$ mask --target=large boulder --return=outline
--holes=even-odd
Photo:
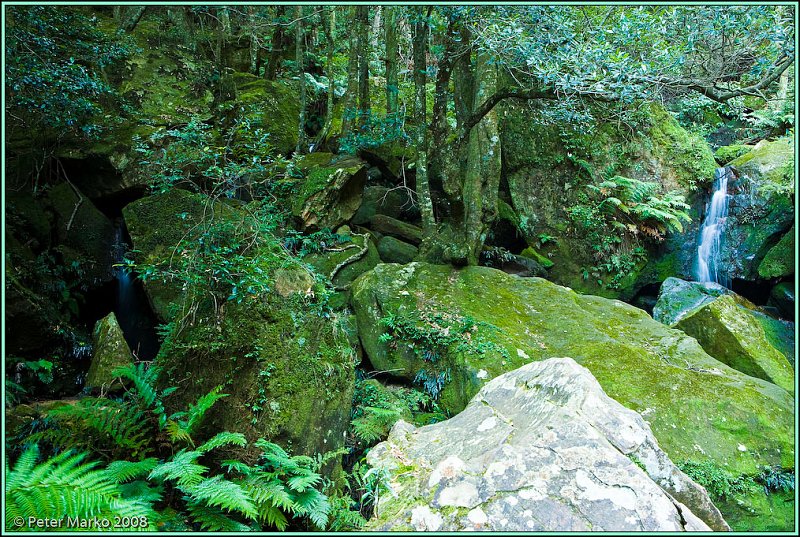
[[[768,304],[777,308],[784,317],[790,319],[794,319],[795,301],[795,296],[794,285],[789,282],[782,282],[775,286],[771,291]]]
[[[717,298],[693,311],[678,321],[675,326],[696,339],[709,355],[746,374],[769,381],[793,393],[794,389],[794,372],[787,358],[771,344],[762,325],[749,309],[740,305],[734,296],[727,295]]]
[[[105,391],[112,387],[115,379],[114,371],[118,368],[132,364],[134,360],[133,355],[126,341],[122,330],[114,313],[112,312],[96,323],[93,332],[93,356],[86,380],[86,387],[95,388]],[[119,384],[115,387],[121,388]]]
[[[65,182],[57,185],[48,192],[47,201],[54,215],[53,234],[59,244],[58,248],[66,265],[77,263],[83,275],[84,284],[89,286],[101,284],[113,280],[112,266],[115,260],[112,248],[115,236],[114,225],[87,197],[71,184]]]
[[[352,298],[363,348],[375,368],[415,381],[439,396],[439,404],[453,413],[460,411],[487,380],[533,361],[569,355],[592,372],[608,395],[630,409],[641,413],[651,426],[660,446],[674,461],[701,460],[724,466],[737,475],[756,474],[767,464],[794,467],[794,398],[785,390],[769,382],[742,374],[708,355],[694,339],[653,320],[646,312],[620,302],[577,293],[539,278],[518,278],[487,267],[455,268],[417,263],[404,265],[380,265],[354,282]],[[762,513],[746,495],[740,501],[763,517],[762,527],[784,527],[794,516],[786,510]],[[724,515],[732,524],[749,516],[735,506]]]
[[[404,264],[412,261],[418,256],[418,248],[411,244],[402,241],[392,236],[385,236],[380,239],[377,247],[382,261],[389,263],[397,263]]]
[[[692,282],[673,277],[666,279],[660,287],[658,299],[653,309],[653,318],[658,321],[668,326],[673,326],[682,318],[692,311],[714,300],[718,297],[732,292],[723,286],[710,282]]]
[[[354,157],[338,157],[329,153],[313,153],[302,158],[298,164],[305,177],[293,202],[293,213],[299,220],[304,229],[336,228],[348,221],[356,212],[361,204],[364,185],[367,177],[365,163]]]
[[[182,409],[219,385],[228,396],[216,405],[203,434],[209,436],[223,430],[242,432],[252,441],[262,437],[292,448],[295,453],[313,454],[342,448],[352,403],[355,356],[349,337],[348,318],[330,313],[315,301],[314,279],[302,274],[305,269],[299,262],[283,257],[281,263],[272,262],[283,252],[277,241],[246,250],[252,261],[251,268],[269,280],[269,292],[244,294],[235,300],[188,293],[179,271],[177,277],[147,280],[144,287],[161,316],[173,326],[155,362],[162,368],[161,384],[179,388],[170,398],[169,408]],[[220,233],[242,232],[255,224],[248,212],[221,200],[214,203],[202,195],[174,190],[141,199],[123,209],[138,262],[166,269],[175,257],[190,256],[193,249],[184,247]]]
[[[730,530],[704,489],[683,474],[662,451],[643,418],[607,396],[588,370],[569,358],[554,358],[526,365],[486,383],[461,413],[442,423],[416,428],[402,421],[393,428],[388,440],[371,449],[366,458],[370,465],[388,473],[390,492],[380,496],[376,517],[367,525],[371,530],[602,531],[689,531]]]
[[[384,215],[394,218],[399,218],[404,209],[411,206],[411,201],[408,194],[405,190],[393,189],[382,186],[369,186],[365,188],[361,205],[351,220],[354,225],[363,225],[369,223],[371,218],[377,214]]]

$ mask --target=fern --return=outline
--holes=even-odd
[[[86,453],[63,452],[48,460],[37,464],[40,451],[35,444],[23,453],[12,471],[6,464],[6,526],[11,529],[14,517],[21,517],[26,521],[28,517],[62,519],[68,516],[81,518],[118,516],[145,517],[155,521],[155,514],[147,501],[123,499],[119,486],[106,471],[97,469],[98,462],[85,462]]]
[[[205,453],[217,448],[228,445],[235,445],[243,448],[247,443],[246,439],[242,433],[233,433],[225,431],[217,434],[209,440],[197,448],[197,451],[201,453]]]
[[[138,462],[122,461],[115,461],[108,465],[107,470],[107,474],[115,483],[124,483],[136,478],[142,477],[146,475],[154,469],[158,465],[158,461],[154,458],[149,458]]]

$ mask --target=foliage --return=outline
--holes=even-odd
[[[477,321],[471,317],[442,312],[414,311],[416,312],[403,314],[390,312],[380,320],[380,324],[389,330],[380,336],[380,340],[395,348],[402,343],[406,343],[417,356],[427,362],[435,363],[449,351],[468,353],[481,356],[491,352],[507,358],[509,354],[505,349],[479,334],[480,329],[491,331],[498,329],[489,323]]]
[[[339,142],[339,148],[342,153],[356,154],[360,150],[373,148],[396,142],[407,143],[409,138],[405,131],[405,118],[401,115],[390,115],[380,116],[367,112],[359,115],[356,111],[345,111],[345,118],[357,119],[360,125],[359,129],[345,134]]]
[[[593,268],[584,270],[584,280],[591,274],[598,279],[598,284],[603,285],[602,273],[611,275],[605,283],[609,288],[618,288],[623,280],[646,256],[645,245],[649,242],[661,242],[669,231],[682,232],[684,222],[689,222],[690,218],[687,212],[689,208],[682,195],[672,191],[659,197],[657,193],[660,187],[659,183],[640,181],[620,176],[614,176],[596,185],[590,184],[580,198],[581,202],[568,208],[568,215],[575,225],[584,232],[593,245],[595,259],[597,263]]]
[[[112,106],[117,94],[108,83],[103,70],[130,55],[136,49],[130,39],[120,35],[110,36],[98,29],[96,17],[90,18],[78,10],[61,7],[30,5],[9,7],[6,41],[6,70],[7,106],[15,123],[30,129],[47,129],[58,136],[70,133],[81,138],[96,137],[102,129],[96,117],[104,111],[120,109]]]
[[[773,492],[792,492],[795,488],[795,473],[790,469],[784,469],[779,466],[765,466],[762,472],[755,478],[756,482],[762,484],[766,494]]]
[[[696,482],[706,488],[712,498],[726,500],[736,495],[752,493],[755,487],[754,480],[746,476],[735,476],[730,472],[711,461],[696,461],[688,460],[677,464],[680,469]]]
[[[488,266],[492,267],[501,265],[504,263],[509,262],[514,260],[514,255],[508,249],[501,247],[491,247],[483,250],[481,253],[481,260]]]
[[[66,451],[38,464],[39,450],[36,445],[29,447],[20,457],[11,471],[6,461],[6,505],[6,528],[23,529],[11,522],[18,516],[27,521],[29,517],[62,521],[68,517],[75,519],[100,519],[88,529],[101,530],[112,526],[115,516],[132,518],[141,523],[139,529],[153,529],[151,524],[157,517],[148,501],[124,498],[121,489],[110,473],[98,468],[98,462],[86,462],[87,454]]]

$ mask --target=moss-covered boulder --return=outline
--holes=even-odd
[[[336,288],[345,290],[359,276],[375,267],[381,261],[376,247],[368,235],[350,235],[350,240],[338,245],[327,252],[310,254],[304,257],[304,261],[313,266],[318,273],[329,278]]]
[[[544,269],[548,269],[553,266],[553,262],[547,257],[543,255],[536,249],[532,247],[527,247],[522,251],[520,255],[534,260]]]
[[[236,72],[226,76],[219,84],[225,91],[226,103],[224,108],[229,109],[230,119],[240,126],[247,125],[247,128],[238,128],[233,133],[234,137],[232,141],[233,145],[253,144],[259,142],[255,131],[260,130],[268,134],[268,144],[280,153],[287,155],[296,149],[298,138],[299,102],[296,89],[284,83],[268,80],[248,73]]]
[[[437,393],[441,405],[453,412],[460,411],[487,380],[535,360],[569,355],[593,373],[606,393],[625,406],[642,414],[651,427],[660,445],[672,460],[711,460],[737,474],[757,474],[766,463],[794,467],[794,398],[785,390],[766,381],[742,374],[708,355],[695,340],[650,318],[645,312],[623,303],[594,296],[580,296],[571,290],[538,278],[518,278],[487,267],[462,268],[412,263],[408,265],[380,265],[354,282],[352,300],[365,353],[376,369],[392,371]],[[792,527],[793,514],[781,511],[780,515],[761,512],[765,527]],[[733,516],[732,526],[742,513],[722,513]]]
[[[351,407],[356,356],[349,337],[348,318],[330,313],[323,304],[316,303],[313,279],[304,276],[299,262],[286,257],[276,258],[280,245],[261,241],[262,245],[246,251],[252,262],[247,265],[268,281],[268,292],[243,294],[235,300],[209,293],[188,293],[179,270],[173,278],[148,280],[145,287],[159,313],[172,326],[155,361],[162,369],[161,384],[178,388],[168,404],[172,409],[182,409],[219,385],[229,396],[218,402],[202,435],[210,436],[222,430],[243,432],[250,441],[262,437],[289,447],[296,453],[312,454],[342,447]],[[221,200],[214,202],[201,195],[175,190],[147,197],[126,206],[124,213],[136,253],[136,262],[168,268],[175,255],[191,255],[192,250],[181,248],[182,241],[204,241],[209,230],[237,232],[255,225],[249,213]]]
[[[690,313],[678,321],[676,327],[680,329],[697,340],[707,353],[730,366],[746,374],[769,381],[793,393],[794,389],[794,374],[791,366],[786,357],[771,345],[761,324],[747,311],[739,305],[733,296],[727,295],[718,298]]]
[[[737,144],[734,144],[720,147],[714,152],[714,156],[717,162],[721,165],[725,165],[743,155],[749,152],[753,149],[753,145]]]
[[[758,268],[758,275],[762,278],[767,279],[788,277],[795,273],[795,257],[796,253],[794,236],[796,232],[793,225],[789,231],[785,233],[778,243],[769,250],[761,262]]]
[[[678,278],[670,277],[663,282],[659,291],[658,299],[653,310],[653,318],[658,321],[668,326],[673,326],[682,318],[692,311],[714,300],[721,295],[732,293],[728,289],[718,284],[712,283],[690,282]]]
[[[397,263],[404,264],[412,261],[418,256],[418,248],[411,244],[402,241],[392,236],[384,236],[378,243],[378,252],[382,261],[388,263]]]
[[[336,228],[350,220],[361,205],[363,191],[367,176],[364,162],[354,157],[338,157],[329,153],[314,153],[299,159],[298,166],[306,178],[301,183],[300,189],[293,201],[292,208],[294,216],[298,218],[304,229]]]
[[[113,387],[115,377],[112,373],[118,368],[132,364],[134,359],[115,314],[111,312],[96,323],[93,332],[93,356],[86,380],[86,387],[107,391],[114,387],[119,388],[123,387],[118,383]]]
[[[96,285],[113,280],[112,267],[114,260],[113,245],[115,234],[113,224],[103,213],[99,211],[89,199],[74,186],[65,182],[57,185],[48,192],[47,198],[48,204],[54,215],[53,232],[67,264],[77,263],[83,275],[83,279],[86,285]]]
[[[394,218],[399,218],[404,209],[411,206],[407,192],[382,186],[369,186],[365,188],[362,199],[362,203],[358,210],[351,220],[352,224],[359,225],[369,224],[371,218],[377,214],[385,215]]]
[[[770,249],[777,244],[794,223],[794,205],[792,199],[794,188],[794,141],[792,137],[771,141],[761,141],[749,152],[732,161],[729,165],[736,171],[737,179],[729,184],[729,197],[728,214],[723,233],[720,265],[726,268],[729,277],[751,280],[760,279],[759,269]],[[786,256],[777,251],[764,268],[765,274],[782,270],[775,261]]]

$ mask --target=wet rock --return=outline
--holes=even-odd
[[[795,301],[795,297],[794,286],[788,282],[783,282],[776,285],[770,293],[769,304],[777,308],[785,318],[794,319]]]
[[[658,299],[653,309],[653,319],[671,327],[690,312],[714,300],[720,296],[731,293],[731,291],[721,285],[710,282],[703,283],[686,281],[675,277],[665,279],[660,289]]]
[[[661,449],[644,420],[606,395],[589,371],[569,358],[553,358],[542,362],[532,363],[487,382],[461,413],[445,422],[418,428],[401,421],[394,426],[388,439],[368,452],[368,464],[388,472],[391,492],[380,496],[376,515],[367,527],[374,530],[598,531],[701,531],[730,529],[704,490],[682,473]]]

